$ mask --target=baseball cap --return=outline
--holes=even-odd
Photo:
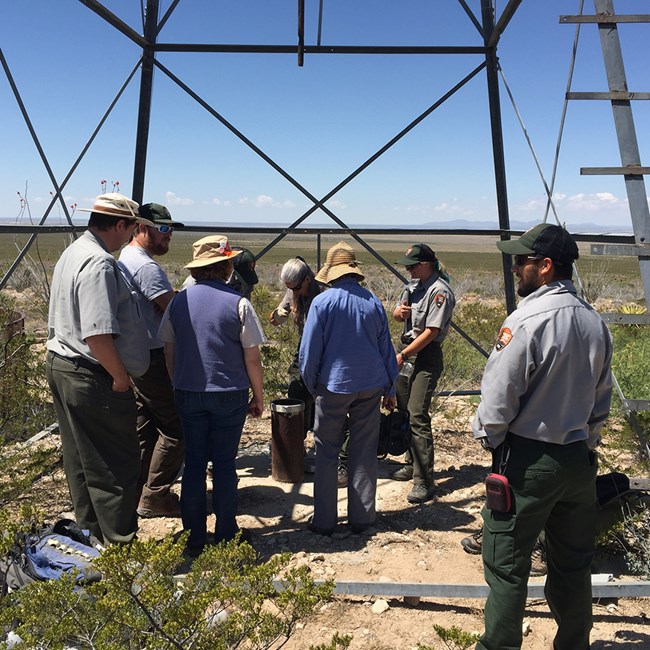
[[[569,265],[575,260],[579,258],[578,246],[569,232],[563,227],[546,223],[535,225],[516,240],[499,241],[495,244],[502,252],[514,255],[541,255],[563,265]]]
[[[259,281],[255,268],[255,255],[249,250],[242,247],[233,246],[233,250],[241,250],[241,254],[236,257],[234,261],[235,270],[239,273],[245,282],[250,286],[256,285]]]
[[[423,243],[418,243],[411,246],[407,251],[404,257],[397,260],[393,263],[400,265],[410,266],[418,263],[419,262],[435,262],[436,258],[435,253],[429,246]]]
[[[154,224],[165,225],[176,227],[182,227],[185,225],[179,222],[173,221],[169,210],[163,205],[155,203],[148,203],[140,206],[139,211],[139,215],[153,222]]]

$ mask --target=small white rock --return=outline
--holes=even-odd
[[[527,636],[530,634],[531,630],[531,625],[529,620],[524,620],[522,624],[522,632],[523,636]]]
[[[388,610],[389,608],[388,602],[382,599],[379,599],[373,604],[371,609],[374,614],[381,614]]]

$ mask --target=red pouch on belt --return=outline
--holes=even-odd
[[[508,512],[511,507],[511,493],[507,477],[503,475],[495,473],[490,473],[485,480],[487,508],[497,512]]]

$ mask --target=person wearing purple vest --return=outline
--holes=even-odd
[[[263,409],[262,386],[263,375],[259,345],[266,342],[260,322],[250,302],[226,284],[233,271],[233,259],[242,252],[232,250],[225,236],[212,235],[193,243],[193,260],[186,266],[197,283],[174,297],[163,316],[158,335],[165,343],[165,355],[185,438],[185,464],[181,492],[181,514],[184,529],[189,531],[187,550],[191,556],[199,555],[207,541],[206,472],[208,460],[213,463],[213,481],[212,500],[216,521],[214,543],[233,539],[239,531],[236,519],[237,509],[237,481],[235,460],[246,415],[260,416]],[[249,388],[253,395],[249,401]]]

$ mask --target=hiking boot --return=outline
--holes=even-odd
[[[482,529],[475,533],[462,539],[460,543],[464,551],[470,554],[479,555],[482,551],[482,537],[483,533]]]
[[[432,499],[434,494],[435,488],[434,486],[428,487],[425,485],[419,483],[414,485],[412,489],[407,496],[407,501],[411,503],[423,503]]]
[[[543,545],[538,539],[534,546],[531,555],[531,567],[530,576],[542,576],[547,574],[547,566],[545,550]]]
[[[137,510],[137,514],[141,517],[145,518],[168,517],[181,517],[180,502],[178,495],[170,491],[162,497],[143,497],[140,501]]]
[[[398,481],[410,481],[413,477],[413,469],[412,465],[405,465],[390,474],[390,479]]]
[[[348,475],[347,468],[341,465],[338,470],[337,484],[339,488],[347,487],[348,483]]]

